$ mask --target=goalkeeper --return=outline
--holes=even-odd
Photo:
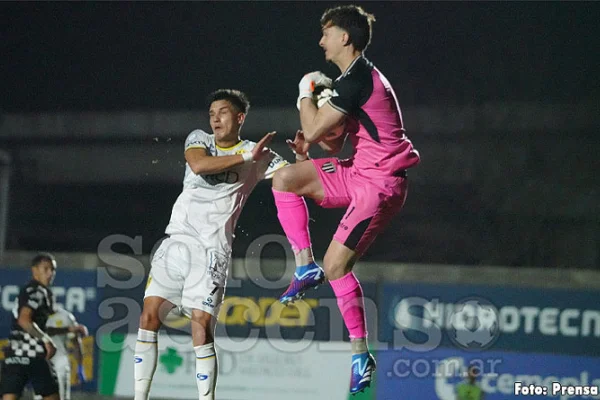
[[[280,222],[295,253],[297,267],[291,283],[279,300],[285,304],[301,298],[306,290],[323,282],[325,275],[331,285],[351,340],[352,359],[350,393],[357,393],[369,386],[376,363],[367,348],[367,331],[362,288],[352,270],[355,263],[389,222],[403,207],[407,191],[407,170],[421,161],[419,154],[405,134],[401,113],[394,91],[385,76],[366,59],[363,54],[370,42],[374,17],[358,6],[348,5],[326,10],[321,19],[322,37],[319,43],[325,53],[325,59],[333,63],[340,69],[341,75],[333,82],[320,72],[309,73],[300,80],[298,103],[302,129],[290,144],[296,154],[296,164],[277,171],[273,180],[273,192]],[[308,212],[304,197],[311,198],[324,208],[347,208],[324,258],[324,270],[314,262],[308,228]],[[311,144],[320,142],[343,120],[354,149],[354,155],[348,160],[329,158],[309,160],[308,149]],[[331,97],[319,109],[314,103],[314,89],[320,86],[331,86]],[[335,151],[344,139],[343,135],[333,140],[325,139],[325,145]]]

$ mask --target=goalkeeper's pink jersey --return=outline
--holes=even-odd
[[[361,175],[394,176],[420,162],[420,155],[406,135],[403,126],[401,111],[394,91],[386,77],[361,55],[350,66],[333,84],[333,95],[329,100],[329,104],[349,117],[346,126],[349,133],[349,137],[354,147],[353,166]]]

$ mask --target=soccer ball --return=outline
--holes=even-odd
[[[333,96],[333,90],[330,88],[326,86],[316,86],[313,92],[313,101],[315,105],[319,108],[320,108],[326,103],[329,98]]]
[[[333,94],[333,90],[325,86],[317,86],[313,92],[313,101],[318,108],[320,108],[326,104],[329,99]],[[335,140],[342,136],[346,134],[346,118],[344,117],[338,125],[330,132],[325,135],[324,140],[329,141]]]

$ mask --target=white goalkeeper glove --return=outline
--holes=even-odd
[[[299,95],[297,101],[297,107],[300,111],[300,104],[302,99],[307,97],[312,99],[315,87],[320,86],[331,87],[333,81],[320,71],[317,71],[306,74],[299,83]]]

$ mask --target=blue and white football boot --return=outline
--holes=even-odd
[[[311,288],[315,288],[324,282],[325,276],[323,269],[319,265],[314,262],[307,265],[297,267],[291,282],[286,291],[281,295],[279,300],[282,304],[286,305],[304,297],[306,291]]]
[[[376,363],[374,358],[368,351],[363,353],[352,355],[352,366],[350,386],[350,394],[355,395],[363,391],[368,387],[370,387],[374,372],[376,368]]]

